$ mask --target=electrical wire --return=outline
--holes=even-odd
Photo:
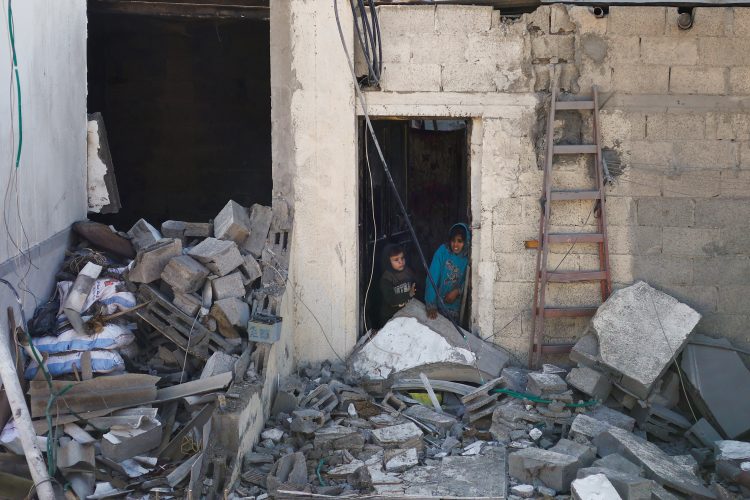
[[[369,293],[372,283],[374,277],[375,261],[378,237],[377,225],[376,221],[374,201],[374,189],[372,171],[369,159],[368,142],[370,141],[365,140],[365,159],[370,181],[370,200],[373,225],[374,239],[373,237],[372,260],[370,274],[368,283],[362,308],[364,331],[368,331],[367,324],[367,314],[366,312]]]
[[[15,43],[15,33],[12,8],[12,0],[8,0],[7,18],[10,43],[12,58],[12,65],[15,76],[17,97],[18,117],[18,143],[15,163],[15,167],[19,168],[21,156],[23,140],[22,113],[21,90]]]
[[[365,5],[365,0],[349,0],[350,6],[353,14],[354,26],[358,41],[363,50],[365,61],[368,67],[367,83],[374,86],[379,85],[382,73],[382,52],[381,35],[377,11],[374,0],[367,0],[367,5]],[[360,28],[360,20],[362,25]]]

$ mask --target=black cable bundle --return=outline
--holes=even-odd
[[[364,57],[368,67],[367,85],[375,86],[379,84],[382,72],[382,50],[380,29],[374,0],[350,0],[351,7],[354,19],[354,25],[358,41],[363,51]]]

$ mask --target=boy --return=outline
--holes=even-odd
[[[440,312],[448,318],[455,322],[460,321],[461,296],[463,292],[469,258],[470,231],[467,225],[462,223],[457,223],[452,226],[449,232],[449,241],[440,246],[434,255],[429,271],[438,289],[437,293],[442,297],[445,308],[444,310],[437,299],[436,292],[427,277],[425,300],[428,318],[433,319],[437,317],[438,307],[442,307]]]
[[[385,260],[384,267],[385,270],[380,280],[380,288],[382,296],[382,301],[380,318],[382,326],[415,295],[416,289],[415,275],[411,269],[407,267],[403,249],[397,245],[388,245],[384,251]]]

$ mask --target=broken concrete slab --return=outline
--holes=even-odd
[[[187,255],[181,255],[170,259],[161,274],[161,279],[171,287],[175,292],[188,293],[195,292],[202,288],[203,283],[210,272],[206,267],[194,259]]]
[[[576,479],[571,485],[572,498],[576,500],[620,500],[621,498],[606,476],[602,474],[595,474],[581,479]]]
[[[109,432],[102,436],[101,445],[101,452],[105,457],[118,462],[143,454],[157,447],[161,441],[162,433],[162,428],[161,424],[158,420],[147,417],[142,417],[139,428],[134,428],[127,426],[114,426],[110,428]]]
[[[587,414],[590,417],[616,427],[632,432],[634,428],[636,420],[628,415],[603,405],[599,405]]]
[[[161,228],[161,233],[165,238],[169,238],[178,239],[182,240],[184,245],[185,234],[185,230],[187,225],[184,221],[167,220],[162,223]]]
[[[326,416],[323,412],[313,409],[301,409],[292,412],[292,420],[290,424],[290,431],[310,435],[323,426],[327,420]]]
[[[417,448],[397,449],[390,449],[385,451],[384,460],[384,467],[387,472],[403,472],[417,465],[418,465],[418,455]]]
[[[569,357],[571,360],[579,364],[579,366],[587,366],[591,368],[596,368],[599,363],[599,347],[597,338],[594,333],[587,333],[578,340],[571,350]]]
[[[362,450],[365,442],[363,435],[356,429],[339,425],[331,425],[322,428],[315,431],[314,446],[317,450]]]
[[[503,385],[502,377],[499,377],[484,384],[465,396],[461,397],[461,401],[464,406],[464,412],[468,416],[470,424],[493,413],[497,404],[498,394],[492,392],[494,389]]]
[[[251,255],[243,255],[244,261],[240,268],[245,286],[249,286],[256,280],[261,277],[262,273],[260,265],[256,259]]]
[[[527,391],[536,396],[541,396],[544,394],[551,394],[564,392],[568,390],[567,383],[559,375],[551,373],[542,373],[532,372],[528,374]]]
[[[579,442],[586,443],[593,439],[611,427],[610,423],[595,419],[585,414],[577,414],[573,421],[569,433],[570,438]]]
[[[606,468],[619,471],[620,472],[634,476],[640,476],[641,472],[641,468],[621,455],[616,453],[612,453],[594,461],[592,465],[593,467]]]
[[[623,500],[650,500],[654,482],[651,480],[616,469],[601,467],[590,467],[580,469],[577,474],[578,479],[589,477],[593,475],[602,474],[607,478]]]
[[[591,326],[597,337],[599,346],[599,357],[603,365],[623,376],[619,382],[622,387],[642,399],[647,398],[654,384],[663,374],[679,352],[701,316],[698,312],[669,295],[655,289],[644,282],[638,282],[631,286],[615,291],[599,309],[592,319]]]
[[[586,366],[582,366],[572,369],[566,378],[566,382],[573,387],[590,396],[600,401],[605,401],[609,395],[612,387],[609,379],[607,375],[603,373]]]
[[[300,401],[299,405],[302,407],[314,409],[329,413],[338,405],[338,399],[331,389],[327,384],[322,384],[314,389]]]
[[[244,282],[241,273],[237,271],[215,279],[211,280],[212,290],[212,297],[214,301],[217,301],[228,298],[243,298],[245,294]]]
[[[161,274],[168,263],[171,259],[182,254],[182,245],[180,240],[172,239],[164,239],[152,245],[139,251],[137,255],[132,268],[128,274],[128,280],[138,283],[150,283],[161,278]]]
[[[732,440],[750,433],[750,400],[750,372],[736,351],[731,350],[732,344],[726,339],[715,339],[705,336],[695,336],[695,340],[701,345],[689,343],[686,347],[682,357],[681,366],[701,413],[707,416],[720,432]]]
[[[206,379],[223,373],[232,372],[236,363],[237,363],[238,357],[233,355],[230,355],[221,351],[218,351],[212,354],[204,366],[199,379]]]
[[[412,405],[403,414],[413,417],[422,422],[429,424],[439,431],[443,436],[457,423],[455,418],[449,414],[445,413],[439,413],[422,405]]]
[[[594,438],[594,443],[597,447],[600,455],[618,453],[630,460],[644,467],[646,475],[661,484],[698,498],[714,498],[713,493],[705,487],[700,479],[686,470],[654,444],[629,432],[616,427],[611,427]]]
[[[534,485],[525,484],[522,484],[511,487],[511,494],[523,498],[530,498],[534,497],[535,489]]]
[[[221,210],[214,220],[214,236],[219,239],[234,241],[238,246],[242,245],[250,234],[250,221],[248,215],[247,209],[231,199]]]
[[[664,441],[672,441],[680,437],[691,427],[691,423],[683,416],[677,412],[666,408],[656,403],[646,407],[636,406],[631,413],[636,419],[640,428],[652,435]]]
[[[219,276],[225,276],[244,263],[243,259],[236,244],[232,241],[222,240],[214,238],[207,238],[191,249],[188,254],[203,264],[211,271]]]
[[[596,457],[597,451],[595,447],[586,444],[580,443],[567,439],[561,439],[552,447],[548,449],[550,451],[567,455],[574,457],[577,461],[577,468],[587,467],[590,466]]]
[[[249,313],[250,309],[248,304],[237,298],[226,298],[216,301],[212,306],[210,312],[211,316],[216,319],[219,332],[224,336],[228,338],[239,338],[240,335],[236,328],[244,328],[249,320]]]
[[[722,438],[718,433],[705,418],[701,418],[689,429],[685,433],[685,437],[697,448],[707,447],[713,449],[715,442],[722,440]]]
[[[424,304],[412,298],[378,333],[374,338],[351,356],[350,361],[353,370],[363,378],[377,380],[397,377],[411,378],[424,373],[431,379],[441,379],[479,383],[497,377],[502,369],[508,364],[510,357],[506,352],[480,339],[468,332],[461,331],[466,336],[465,340],[449,320],[441,316],[434,320],[427,319]]]
[[[249,251],[255,258],[260,258],[268,236],[273,216],[273,209],[269,207],[257,204],[253,204],[250,209],[249,221],[250,233],[242,246],[245,250]]]
[[[423,432],[417,425],[412,422],[376,429],[372,431],[373,442],[378,445],[384,448],[408,448],[413,447],[419,449],[423,449]]]
[[[269,494],[276,496],[278,490],[293,491],[310,491],[307,479],[307,471],[305,457],[304,453],[299,452],[284,455],[276,462],[267,477],[266,484]]]
[[[508,458],[510,476],[526,483],[532,483],[537,479],[545,485],[558,491],[569,491],[571,482],[575,479],[578,461],[576,457],[543,449],[529,447],[510,454]]]
[[[131,228],[127,233],[131,239],[131,243],[137,252],[142,250],[152,245],[162,239],[161,233],[153,226],[144,219],[139,219]]]

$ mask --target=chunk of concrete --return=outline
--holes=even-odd
[[[587,414],[590,417],[600,421],[605,422],[613,426],[632,432],[636,421],[634,418],[623,413],[603,405],[599,405]]]
[[[523,498],[530,498],[534,497],[535,489],[534,485],[526,484],[519,484],[511,488],[511,494]]]
[[[261,277],[262,273],[260,265],[258,261],[251,255],[244,255],[243,257],[244,261],[240,268],[245,286],[252,284],[256,280]]]
[[[128,279],[133,282],[140,283],[150,283],[159,279],[163,270],[171,259],[182,254],[182,245],[180,240],[170,239],[164,239],[138,252],[133,267],[128,274]]]
[[[237,298],[227,298],[216,301],[212,306],[210,312],[211,316],[216,319],[219,332],[227,338],[238,338],[239,334],[236,329],[237,327],[244,328],[249,318],[250,309],[248,304]]]
[[[456,423],[456,419],[449,414],[445,413],[439,413],[422,405],[413,405],[406,410],[403,414],[413,417],[420,421],[431,425],[439,431],[444,436]]]
[[[571,439],[584,443],[592,440],[612,426],[606,422],[596,419],[584,414],[577,414],[573,421],[569,433]]]
[[[594,443],[597,447],[600,455],[618,453],[643,467],[647,477],[654,479],[659,483],[681,492],[701,498],[714,498],[712,492],[706,488],[698,477],[686,470],[654,444],[629,432],[616,427],[611,427],[594,438]]]
[[[664,441],[671,441],[680,437],[691,427],[691,423],[682,415],[675,411],[666,408],[657,404],[653,404],[645,407],[637,406],[633,409],[632,414],[636,419],[639,425],[639,428]]]
[[[594,475],[601,474],[605,475],[620,496],[625,500],[650,500],[652,491],[654,484],[652,480],[630,474],[626,472],[614,469],[601,467],[590,467],[581,469],[577,472],[577,479],[585,478]]]
[[[181,255],[171,259],[165,267],[161,274],[161,279],[166,283],[172,287],[175,292],[190,293],[195,292],[202,288],[203,283],[210,272],[206,267],[194,259],[187,255]]]
[[[219,301],[223,299],[244,297],[245,291],[242,275],[239,271],[237,271],[222,277],[216,278],[211,281],[212,289],[212,300]]]
[[[304,454],[299,452],[282,456],[274,465],[267,478],[266,483],[269,494],[276,496],[278,490],[291,491],[309,491],[306,462]]]
[[[208,222],[186,222],[185,233],[185,237],[194,238],[207,238],[213,236],[213,223]]]
[[[412,422],[407,423],[376,429],[372,431],[373,442],[378,445],[384,448],[412,448],[423,449],[423,431]]]
[[[161,234],[166,238],[170,238],[179,239],[184,242],[185,234],[185,230],[187,225],[184,221],[167,220],[162,223],[161,228]]]
[[[102,436],[101,443],[101,453],[105,457],[118,462],[140,455],[158,446],[162,436],[162,428],[161,424],[158,420],[148,417],[144,417],[140,420],[138,428],[133,428],[129,426],[112,426],[108,432]]]
[[[622,375],[620,386],[642,399],[646,399],[656,381],[661,377],[685,344],[688,336],[701,318],[699,313],[669,295],[654,289],[644,282],[638,282],[631,286],[615,291],[599,309],[592,319],[591,325],[598,338],[599,357],[604,365]]]
[[[232,371],[238,359],[237,356],[230,355],[220,351],[215,351],[209,358],[204,366],[199,379],[205,379],[213,376]]]
[[[603,373],[586,366],[577,367],[572,369],[566,378],[566,382],[570,385],[584,393],[600,401],[605,401],[609,395],[612,387],[609,379],[607,375]]]
[[[561,492],[569,491],[571,482],[575,479],[578,461],[575,457],[543,449],[529,447],[510,454],[508,458],[509,462],[509,472],[511,476],[525,483],[532,483],[537,479],[547,486]]]
[[[533,372],[528,374],[528,378],[527,391],[533,395],[540,396],[543,394],[551,394],[564,392],[569,389],[566,383],[559,375],[551,373],[539,373]]]
[[[315,431],[314,446],[317,450],[362,450],[365,442],[363,435],[356,429],[339,425],[330,425]]]
[[[173,301],[172,302],[178,309],[189,316],[194,317],[196,316],[200,309],[202,304],[202,299],[196,294],[175,292]]]
[[[707,447],[708,448],[713,448],[715,442],[722,440],[722,438],[714,428],[705,418],[701,418],[685,433],[685,437],[697,448]]]
[[[271,207],[264,206],[257,204],[253,204],[250,210],[249,221],[250,234],[242,246],[246,250],[250,252],[256,258],[260,258],[268,236],[273,216],[273,212]]]
[[[247,209],[232,200],[230,200],[214,219],[214,236],[219,239],[226,240],[232,240],[238,245],[242,245],[248,237],[250,233],[250,220],[248,216]]]
[[[511,359],[508,353],[463,330],[459,333],[449,320],[441,316],[433,320],[427,318],[424,304],[413,298],[407,305],[394,315],[393,319],[386,324],[371,341],[351,355],[350,361],[353,371],[365,379],[378,380],[396,377],[415,378],[424,373],[431,379],[474,382],[478,383],[495,378]]]
[[[596,335],[592,333],[587,333],[576,342],[569,355],[569,358],[580,365],[595,368],[599,362],[599,350],[598,341]]]
[[[387,472],[403,472],[417,465],[418,465],[418,456],[416,448],[409,448],[407,449],[393,449],[385,451],[384,460],[384,467]]]
[[[311,435],[325,424],[326,421],[326,417],[324,413],[318,410],[310,409],[293,410],[292,416],[292,420],[290,424],[290,430],[293,432],[309,435]]]
[[[212,272],[220,276],[224,276],[228,274],[244,263],[243,259],[236,244],[232,241],[222,240],[214,238],[207,238],[191,249],[188,254],[203,264]]]
[[[571,483],[571,488],[572,498],[576,500],[620,500],[621,498],[613,486],[604,474],[596,474],[581,479],[577,479]]]
[[[552,447],[548,449],[550,451],[567,455],[574,457],[577,461],[576,468],[586,467],[590,466],[596,457],[597,451],[595,447],[585,444],[580,443],[567,439],[561,439]]]
[[[592,465],[595,467],[611,469],[633,476],[640,476],[641,472],[641,468],[621,455],[616,453],[612,453],[594,461]]]
[[[732,344],[726,339],[715,339],[705,336],[695,335],[694,340],[702,345],[688,343],[682,357],[681,365],[690,388],[695,396],[701,413],[705,415],[716,425],[718,430],[731,439],[747,435],[750,429],[750,372],[736,351],[731,350]]]
[[[135,250],[138,251],[142,250],[152,245],[162,239],[161,233],[153,226],[144,219],[139,219],[131,228],[127,233]]]

